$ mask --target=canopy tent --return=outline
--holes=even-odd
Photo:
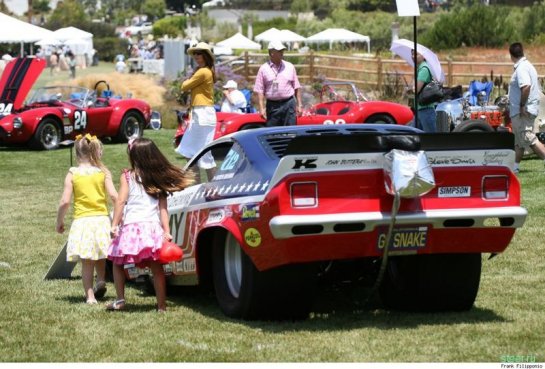
[[[333,43],[340,42],[359,42],[367,44],[367,50],[370,54],[370,40],[369,36],[362,35],[342,28],[331,28],[320,32],[305,39],[306,43],[329,43],[329,48],[331,49]]]
[[[23,55],[23,43],[32,43],[47,38],[52,37],[53,32],[44,28],[33,25],[2,13],[0,13],[0,24],[2,25],[0,28],[0,43],[21,43],[21,55]]]
[[[262,42],[268,42],[278,37],[280,31],[277,28],[273,27],[259,34],[254,37],[255,41]]]
[[[69,47],[71,51],[75,54],[77,63],[79,66],[84,67],[91,64],[92,58],[94,53],[93,38],[93,34],[71,26],[69,27],[61,28],[53,32],[53,36],[50,40],[51,44],[47,44],[53,46],[61,44]],[[58,44],[54,43],[54,39],[58,41]],[[46,42],[46,40],[41,40],[41,42]]]
[[[261,49],[261,45],[251,40],[243,35],[239,32],[229,38],[217,43],[216,45],[222,47],[229,47],[232,49],[244,49],[257,50]]]
[[[280,41],[288,45],[288,49],[292,50],[291,49],[294,43],[298,42],[302,42],[306,40],[306,38],[290,30],[285,29],[279,30],[273,27],[261,33],[254,38],[256,41],[265,43],[270,42],[274,40]]]

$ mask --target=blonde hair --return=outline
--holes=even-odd
[[[95,136],[91,136],[89,133],[85,135],[80,135],[76,136],[75,145],[76,157],[78,162],[84,159],[89,161],[92,165],[104,170],[106,169],[105,165],[103,164],[101,160],[103,148],[101,141]]]

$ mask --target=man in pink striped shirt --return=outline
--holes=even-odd
[[[274,126],[295,125],[297,117],[302,112],[301,87],[298,80],[295,68],[292,63],[283,60],[283,53],[286,47],[279,41],[271,41],[268,46],[270,60],[262,65],[259,70],[255,81],[254,90],[258,95],[259,99],[259,112],[266,121],[266,126]]]

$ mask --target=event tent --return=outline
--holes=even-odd
[[[0,43],[21,43],[21,55],[23,52],[23,43],[32,43],[47,38],[52,37],[53,32],[44,28],[40,27],[7,15],[3,13],[0,13]]]
[[[273,27],[255,36],[254,39],[259,42],[268,42],[278,37],[280,31],[277,28]]]
[[[261,49],[261,45],[251,40],[243,35],[239,32],[229,38],[217,43],[216,45],[222,47],[229,47],[232,49],[244,49],[257,50]]]
[[[82,30],[75,27],[69,26],[71,27],[61,28],[53,32],[55,38],[56,38],[62,43],[70,47],[71,50],[77,55],[92,55],[93,51],[93,34]]]
[[[342,28],[330,28],[309,37],[304,41],[307,43],[329,43],[329,48],[331,49],[333,43],[340,42],[346,42],[350,43],[355,42],[366,43],[368,53],[370,53],[370,40],[369,36],[362,35]]]

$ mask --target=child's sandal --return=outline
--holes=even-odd
[[[120,311],[125,309],[125,300],[123,299],[119,299],[121,300],[116,300],[106,305],[106,310],[111,311]]]

